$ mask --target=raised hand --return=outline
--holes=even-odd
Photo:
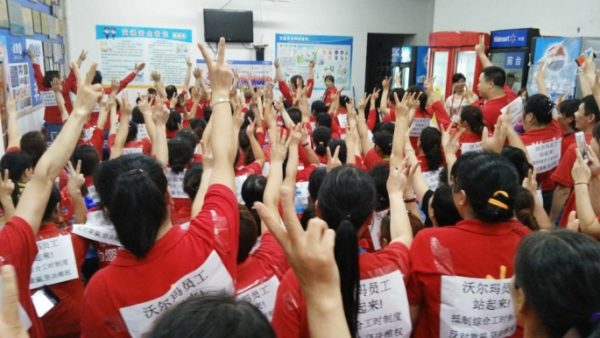
[[[141,63],[139,64],[135,64],[134,69],[134,71],[136,74],[142,71],[145,67],[145,63]],[[160,79],[159,80],[160,82]]]
[[[10,178],[8,169],[5,169],[3,174],[0,178],[0,199],[5,198],[10,198],[15,188],[15,184]]]
[[[109,93],[113,94],[114,93],[116,95],[118,93],[120,84],[119,80],[113,79],[111,82],[111,92]]]
[[[340,145],[339,147],[338,145],[335,149],[333,156],[332,155],[329,147],[326,148],[327,156],[327,158],[326,171],[329,172],[338,167],[342,166],[342,164],[339,158]]]
[[[190,57],[187,57],[186,60],[186,64],[188,68],[191,68],[193,65],[192,61]]]
[[[364,110],[366,107],[372,96],[372,94],[370,94],[364,93],[363,97],[359,100],[359,111],[364,111]]]
[[[586,162],[583,158],[580,151],[576,149],[576,153],[577,159],[572,168],[571,172],[574,184],[588,184],[592,176],[591,170]]]
[[[79,191],[85,182],[85,178],[81,172],[81,160],[78,160],[75,169],[71,162],[67,162],[67,166],[68,180],[67,186],[69,191]]]
[[[282,134],[278,131],[272,133],[276,138],[271,142],[271,150],[270,154],[272,162],[281,162],[281,163],[285,160],[291,139],[288,135],[287,130],[283,130]]]
[[[275,68],[279,68],[280,66],[279,60],[277,59],[276,59],[273,64]]]
[[[442,128],[441,133],[442,131],[442,145],[445,153],[450,154],[456,154],[460,147],[460,142],[459,144],[460,137],[464,132],[465,130],[461,128],[458,132],[453,135],[450,134],[451,124],[446,128]]]
[[[150,77],[153,82],[159,82],[161,81],[161,77],[160,73],[159,73],[155,70],[154,70],[150,72]]]
[[[17,276],[14,267],[10,265],[5,265],[0,268],[0,272],[2,281],[2,310],[0,313],[0,337],[25,338],[29,337],[20,319],[19,312],[19,302]]]
[[[157,97],[155,104],[152,108],[152,116],[154,121],[157,126],[160,126],[165,125],[168,120],[169,116],[169,109],[165,107],[165,103],[163,98],[161,98]]]
[[[409,173],[409,168],[406,164],[405,160],[401,160],[399,164],[400,165],[390,166],[390,171],[386,185],[388,193],[392,194],[396,192],[402,194],[403,194],[405,188],[407,184]]]
[[[198,46],[202,54],[207,65],[209,74],[211,79],[211,83],[213,95],[213,98],[227,98],[234,79],[233,71],[229,68],[224,56],[225,50],[225,40],[221,38],[218,45],[217,56],[216,62],[212,60],[211,56],[203,45],[199,43]]]
[[[193,75],[195,79],[201,79],[203,74],[202,70],[199,67],[195,67],[193,71]]]
[[[485,54],[485,37],[484,35],[480,35],[478,44],[476,44],[474,48],[476,53],[481,54]]]
[[[62,84],[59,78],[54,78],[53,80],[52,78],[51,85],[52,91],[56,93],[61,93],[63,88],[62,85]]]
[[[79,67],[76,63],[72,63],[71,66],[74,74],[76,78],[78,91],[75,102],[73,106],[73,114],[85,116],[90,114],[94,106],[103,95],[103,90],[101,84],[96,84],[92,85],[92,81],[96,73],[97,64],[93,63],[84,78],[80,73]]]
[[[311,60],[308,65],[309,68],[314,69],[316,62],[315,64],[315,60]]]

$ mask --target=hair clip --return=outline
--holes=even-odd
[[[507,192],[501,190],[497,190],[488,200],[488,204],[490,204],[505,210],[509,210],[509,206],[495,198],[496,196],[501,195],[505,197],[505,198],[509,198],[509,196]]]

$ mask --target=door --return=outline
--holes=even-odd
[[[448,75],[451,70],[449,69],[451,54],[451,50],[447,49],[432,49],[431,55],[431,71],[430,73],[434,80],[433,86],[435,91],[439,92],[443,97],[445,99],[450,91],[448,88],[449,81],[448,80]]]

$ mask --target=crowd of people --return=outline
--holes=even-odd
[[[45,107],[45,132],[19,133],[15,100],[8,96],[8,147],[0,162],[0,204],[6,221],[0,232],[2,290],[1,337],[369,337],[600,337],[600,217],[600,72],[590,58],[580,67],[581,98],[549,99],[544,67],[535,75],[540,93],[512,92],[505,71],[490,62],[482,41],[474,48],[483,67],[476,89],[468,87],[464,74],[454,74],[452,96],[441,98],[429,78],[423,87],[403,88],[388,77],[359,100],[347,97],[331,75],[325,77],[326,92],[313,100],[315,61],[308,63],[308,79],[296,74],[286,83],[279,63],[275,62],[275,82],[260,88],[232,71],[225,60],[225,43],[222,37],[214,57],[202,43],[197,45],[208,67],[208,75],[189,64],[182,84],[164,84],[159,73],[151,71],[153,86],[131,103],[125,88],[145,66],[141,63],[123,79],[103,88],[101,73],[93,63],[85,74],[81,69],[87,55],[83,51],[64,80],[57,71],[42,73],[34,58],[33,68],[39,89],[56,100]],[[519,115],[508,106],[521,96],[524,110]]]

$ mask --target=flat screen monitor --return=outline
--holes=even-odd
[[[218,42],[220,37],[224,37],[227,42],[249,43],[253,42],[253,11],[247,11],[225,10],[215,9],[204,9],[204,36],[206,42]]]

